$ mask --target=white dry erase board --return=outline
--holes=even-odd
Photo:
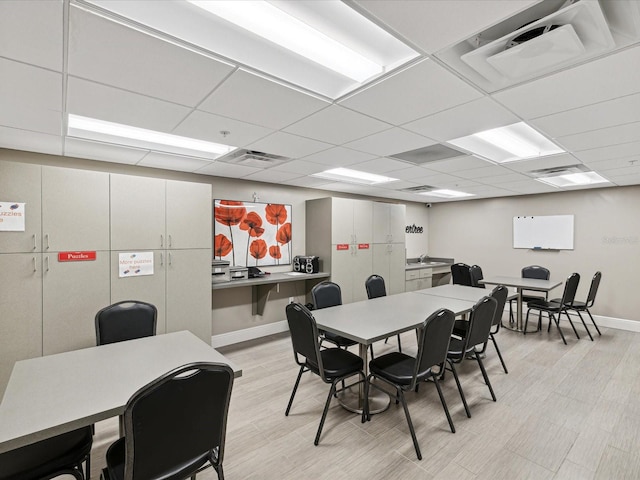
[[[573,250],[574,246],[574,215],[554,215],[550,216],[518,216],[513,218],[513,248],[538,249]]]

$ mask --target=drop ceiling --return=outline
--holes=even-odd
[[[609,30],[608,43],[592,50],[571,48],[556,59],[543,59],[515,75],[481,75],[493,64],[506,68],[500,51],[495,62],[489,54],[479,72],[466,63],[462,56],[481,57],[526,23],[551,15],[566,4],[561,0],[428,0],[353,0],[344,2],[419,53],[419,57],[338,98],[327,97],[240,63],[80,0],[2,0],[0,10],[0,147],[103,161],[349,193],[406,201],[448,201],[414,193],[423,186],[464,191],[475,195],[469,199],[535,194],[560,190],[534,180],[537,170],[581,165],[583,169],[596,171],[610,182],[604,186],[640,184],[640,6],[638,1],[577,0],[556,21],[573,22],[573,8],[599,12],[595,18]],[[286,161],[257,166],[79,140],[65,135],[69,113],[228,145],[281,157]],[[476,132],[524,121],[565,150],[564,154],[497,165],[464,152],[454,157],[417,164],[401,154],[449,146],[446,142]],[[337,166],[394,177],[396,181],[372,186],[343,183],[311,176]],[[591,20],[578,19],[573,32],[589,47],[591,40],[579,37]],[[166,2],[142,0],[148,10]],[[551,37],[554,53],[562,48],[562,35],[558,41]]]

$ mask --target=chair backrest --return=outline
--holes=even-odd
[[[586,307],[589,308],[594,305],[596,295],[598,290],[602,275],[600,271],[597,271],[594,275],[592,279],[591,285],[589,290],[586,302]]]
[[[365,282],[365,286],[368,298],[369,299],[381,297],[386,295],[386,291],[384,278],[381,275],[374,274],[369,276]]]
[[[113,304],[102,309],[96,314],[95,319],[96,339],[97,345],[101,345],[139,338],[156,335],[157,309],[153,304],[140,301],[128,300]]]
[[[472,285],[469,265],[462,263],[458,263],[451,266],[452,279],[452,283],[455,284],[467,286],[471,286]]]
[[[208,460],[211,451],[217,449],[218,464],[223,462],[227,416],[233,382],[233,371],[228,365],[213,363],[192,363],[175,369],[138,390],[129,400],[124,411],[125,445],[126,450],[124,480],[160,478],[187,478]]]
[[[550,272],[547,268],[536,265],[531,265],[526,267],[522,268],[521,273],[521,278],[527,278],[536,279],[549,280],[550,276]]]
[[[501,324],[501,320],[504,309],[508,295],[508,289],[503,285],[497,285],[492,291],[489,296],[496,300],[496,308],[492,324],[496,326]]]
[[[580,278],[580,275],[577,273],[572,273],[568,278],[565,283],[565,287],[563,293],[561,304],[567,306],[572,306],[573,302],[574,302]]]
[[[315,309],[320,309],[334,306],[342,304],[341,290],[339,285],[333,282],[325,281],[314,286],[311,291],[312,300],[315,307]]]
[[[286,306],[286,315],[293,347],[295,362],[301,365],[304,364],[297,356],[301,356],[305,358],[307,362],[313,365],[317,365],[320,372],[322,372],[322,364],[318,339],[319,337],[317,326],[314,318],[310,311],[304,306],[298,303],[291,303]]]
[[[483,279],[483,273],[481,267],[477,265],[472,265],[474,266],[469,267],[469,272],[471,280],[471,286],[478,288],[485,288],[485,284],[480,284],[479,281]]]
[[[414,373],[414,382],[418,375],[426,371],[435,365],[441,365],[446,359],[447,353],[455,320],[455,314],[451,311],[447,309],[440,309],[429,316],[424,322],[419,332],[418,347],[418,351],[416,357],[416,365]]]
[[[483,344],[488,341],[490,332],[493,322],[497,305],[497,300],[486,295],[476,303],[472,308],[469,321],[468,332],[465,338],[465,351],[474,346]]]

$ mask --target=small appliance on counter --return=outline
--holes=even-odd
[[[235,267],[230,267],[230,276],[232,281],[237,280],[248,279],[248,267],[234,266]]]
[[[212,262],[212,283],[217,283],[228,282],[231,280],[230,271],[230,261],[218,260],[213,259]]]
[[[320,269],[319,268],[319,256],[295,256],[293,260],[293,269],[295,272],[310,273],[318,273]]]

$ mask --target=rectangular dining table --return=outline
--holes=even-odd
[[[525,333],[523,323],[522,290],[530,290],[544,292],[548,292],[562,284],[562,282],[553,280],[547,280],[505,276],[492,276],[481,280],[478,283],[489,285],[503,285],[507,287],[515,287],[517,295],[516,322],[515,327],[505,325],[505,328]]]
[[[429,315],[442,308],[446,308],[461,316],[470,311],[475,302],[464,300],[420,294],[413,292],[396,294],[312,311],[318,328],[350,339],[359,343],[359,355],[363,358],[366,375],[368,367],[368,346],[373,343],[404,332],[417,329]],[[345,394],[341,400],[342,405],[351,411],[360,412],[363,404],[363,391],[360,387],[357,395]],[[384,410],[388,406],[389,400],[388,395],[371,399],[371,413]]]
[[[122,414],[129,399],[136,391],[158,377],[180,366],[195,362],[212,362],[228,364],[233,370],[235,377],[241,376],[243,371],[218,352],[189,331],[171,333],[121,342],[19,361],[15,364],[0,406],[0,453],[14,449]]]

